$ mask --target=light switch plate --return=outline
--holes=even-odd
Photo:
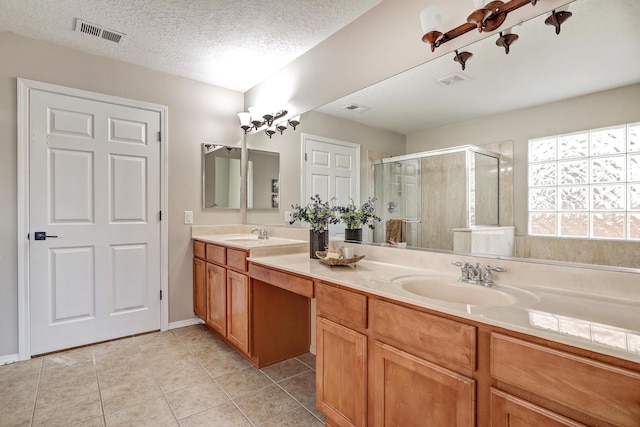
[[[184,211],[184,224],[193,224],[193,211]]]

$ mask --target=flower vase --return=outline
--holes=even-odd
[[[310,258],[317,259],[316,251],[326,251],[328,247],[328,238],[329,234],[328,230],[310,230],[309,247],[309,251]]]
[[[345,229],[345,242],[361,243],[362,241],[362,228],[357,228],[359,229]]]

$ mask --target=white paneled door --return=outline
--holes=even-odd
[[[38,90],[30,90],[29,137],[29,299],[31,354],[38,354],[148,331],[160,329],[161,250],[160,241],[160,112]]]
[[[334,198],[337,205],[346,205],[352,199],[359,204],[360,146],[356,144],[303,134],[304,158],[304,188],[302,205],[309,203],[311,196],[319,195],[322,201],[328,201]],[[329,227],[330,236],[344,236],[344,223]]]

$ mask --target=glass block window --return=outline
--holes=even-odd
[[[603,239],[640,240],[640,123],[635,123],[529,140],[528,149],[528,235]]]

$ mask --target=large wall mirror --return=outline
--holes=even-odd
[[[515,256],[519,257],[640,268],[640,242],[631,240],[579,239],[528,236],[528,179],[527,148],[529,139],[640,122],[640,25],[640,1],[622,0],[611,3],[594,0],[577,0],[570,4],[571,18],[564,23],[559,34],[543,22],[547,16],[540,16],[511,28],[520,37],[511,47],[509,54],[496,45],[497,33],[463,49],[473,54],[464,71],[453,59],[453,54],[444,56],[319,108],[315,112],[406,135],[406,153],[415,153],[469,144],[476,145],[499,153],[512,162],[500,166],[500,224],[515,226]]]
[[[527,144],[530,139],[622,124],[640,122],[640,14],[640,3],[636,0],[617,0],[614,4],[597,0],[576,0],[570,4],[571,18],[564,23],[559,34],[543,22],[547,16],[540,16],[516,26],[511,30],[520,36],[508,54],[495,44],[498,34],[492,35],[463,49],[473,53],[464,70],[453,59],[453,54],[446,55],[321,107],[302,116],[302,129],[307,132],[363,144],[363,158],[384,154],[397,156],[470,144],[500,153],[507,161],[500,164],[499,216],[501,225],[515,226],[517,257],[639,268],[640,243],[636,241],[539,238],[527,236],[528,212]],[[375,130],[397,148],[400,137],[407,147],[399,154],[389,147],[368,145],[367,139],[360,140],[339,134],[324,134],[323,130],[341,129],[345,135],[354,135],[365,128]],[[281,154],[291,157],[297,166],[299,157],[298,140],[279,144],[288,148]],[[286,159],[285,173],[293,178],[299,175],[299,168]],[[284,206],[299,202],[299,192],[280,200]],[[372,175],[361,190],[361,200],[371,193]],[[251,217],[252,222],[279,222],[280,217]],[[354,132],[348,131],[346,123],[353,123]],[[425,58],[429,54],[425,45]]]

